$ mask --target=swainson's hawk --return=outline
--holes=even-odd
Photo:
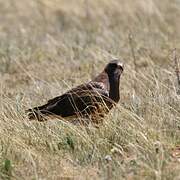
[[[108,113],[110,109],[118,103],[120,96],[119,89],[120,81],[120,77],[123,71],[123,64],[118,60],[111,60],[106,66],[102,72],[92,80],[90,82],[82,84],[78,86],[59,96],[49,100],[45,105],[40,106],[27,110],[29,119],[36,119],[42,121],[45,116],[59,116],[64,118],[73,116],[82,117],[95,116],[98,114],[102,116],[104,113]],[[96,124],[99,121],[94,120]]]

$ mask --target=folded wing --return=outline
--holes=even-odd
[[[76,87],[62,95],[54,98],[48,101],[45,105],[33,108],[28,110],[29,114],[28,114],[30,119],[38,118],[38,120],[41,120],[44,115],[57,115],[63,117],[74,116],[72,115],[86,116],[90,114],[95,113],[95,111],[99,110],[99,106],[100,107],[107,110],[112,107],[109,106],[113,103],[111,99],[109,99],[109,94],[105,87],[104,87],[103,83],[97,82],[89,82],[91,83],[83,84],[81,85]]]

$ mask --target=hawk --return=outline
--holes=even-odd
[[[80,85],[68,91],[60,96],[51,99],[45,104],[41,106],[36,107],[27,110],[29,119],[36,119],[42,122],[46,116],[63,117],[61,118],[72,117],[92,117],[92,121],[95,123],[98,123],[98,117],[102,117],[106,114],[119,102],[120,96],[119,89],[120,81],[120,77],[122,73],[124,68],[123,63],[118,60],[112,60],[106,65],[104,69],[100,74],[90,81],[86,83]]]

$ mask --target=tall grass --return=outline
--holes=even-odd
[[[180,166],[178,156],[172,156],[172,149],[180,144],[180,98],[177,93],[178,87],[173,58],[173,49],[176,48],[176,56],[179,61],[180,49],[180,44],[178,40],[180,38],[178,18],[180,14],[180,5],[178,1],[163,0],[163,2],[154,0],[146,1],[119,0],[115,1],[110,0],[94,1],[57,0],[5,1],[0,0],[0,123],[0,179],[59,179],[64,177],[79,179],[180,179]],[[121,85],[120,89],[121,99],[117,107],[108,114],[100,128],[76,126],[62,119],[49,120],[43,123],[28,120],[24,112],[27,108],[45,103],[49,99],[58,95],[81,83],[88,81],[102,70],[107,62],[115,57],[122,58],[125,64],[125,70],[121,79]]]

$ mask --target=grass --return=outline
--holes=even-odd
[[[65,178],[76,179],[180,179],[180,163],[178,157],[172,156],[172,149],[180,144],[180,97],[177,93],[178,87],[173,56],[173,51],[176,47],[176,55],[179,60],[180,46],[179,40],[180,36],[178,18],[180,14],[180,5],[178,1],[163,0],[163,2],[154,0],[148,1],[144,0],[140,1],[123,0],[115,1],[110,0],[92,1],[58,0],[4,1],[0,0],[0,111],[0,179],[61,179]],[[108,61],[114,57],[122,58],[125,64],[125,70],[121,80],[121,100],[117,107],[110,112],[99,129],[91,127],[87,128],[74,125],[59,119],[42,123],[36,122],[29,122],[24,112],[27,108],[45,103],[49,99],[58,95],[77,85],[87,81],[100,72]]]

